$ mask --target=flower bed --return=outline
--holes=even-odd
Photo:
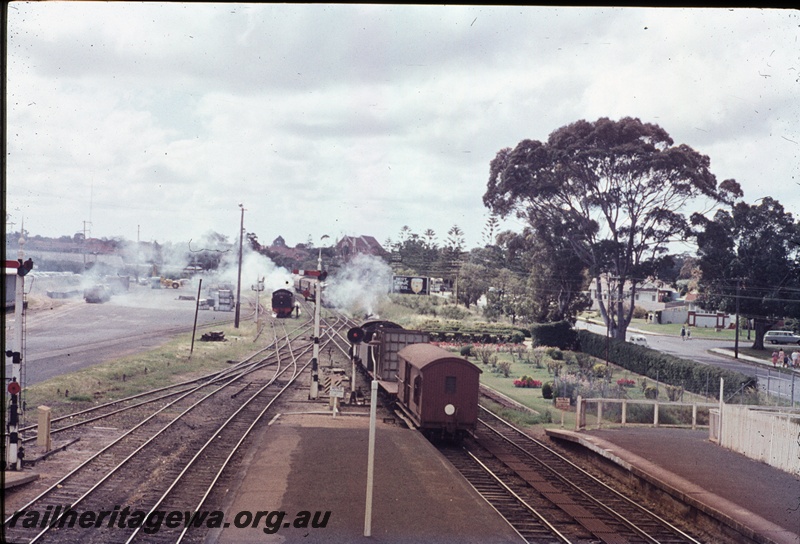
[[[626,387],[635,387],[636,383],[634,379],[628,379],[622,378],[616,381],[619,386]]]
[[[542,381],[533,379],[533,378],[527,376],[523,376],[520,378],[514,380],[514,387],[531,388],[542,388]]]

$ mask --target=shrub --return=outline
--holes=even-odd
[[[496,367],[499,372],[505,377],[508,378],[510,375],[511,363],[507,361],[498,362]]]
[[[554,377],[558,377],[562,368],[563,368],[563,363],[559,361],[555,361],[551,360],[552,361],[548,361],[547,366],[548,373],[552,374]]]
[[[474,354],[472,354],[472,351],[473,347],[470,343],[470,345],[466,345],[461,347],[460,351],[460,355],[463,357],[467,358]]]
[[[576,346],[578,338],[577,334],[570,323],[566,321],[560,322],[534,325],[531,329],[532,346],[554,346],[565,350],[572,349]]]
[[[669,401],[674,402],[678,401],[682,397],[683,393],[683,387],[667,385],[666,390]]]
[[[609,361],[634,373],[669,384],[682,387],[688,391],[704,395],[719,396],[720,377],[724,380],[726,389],[735,390],[757,386],[757,379],[741,373],[680,358],[645,347],[631,344],[582,330],[578,331],[579,347],[581,351],[599,358],[605,358],[607,349]]]
[[[521,378],[514,380],[514,386],[524,388],[539,388],[543,386],[542,382],[526,375],[523,375]]]
[[[564,361],[564,355],[562,351],[557,347],[549,347],[546,351],[547,356],[554,360],[559,361]]]
[[[445,305],[439,310],[439,314],[446,319],[463,320],[469,315],[468,311],[457,306]]]
[[[553,383],[551,382],[547,382],[542,385],[542,397],[545,399],[552,399],[553,397]]]
[[[530,352],[530,359],[531,363],[538,368],[543,368],[546,356],[546,352],[542,347],[532,349]]]
[[[647,386],[644,391],[645,398],[653,400],[658,398],[658,388],[654,386]]]

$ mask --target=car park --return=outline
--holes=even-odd
[[[779,344],[800,344],[800,335],[796,334],[791,331],[779,330],[770,330],[765,333],[764,338],[764,343]]]

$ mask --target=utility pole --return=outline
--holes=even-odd
[[[240,317],[240,303],[241,285],[242,263],[243,235],[244,236],[243,222],[244,212],[245,210],[242,204],[238,204],[241,210],[240,233],[238,263],[238,270],[237,291],[235,307],[235,328],[239,329]]]

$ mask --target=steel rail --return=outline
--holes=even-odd
[[[159,508],[173,490],[189,471],[202,454],[214,443],[221,432],[244,410],[254,401],[285,372],[292,368],[293,372],[289,382],[272,397],[249,425],[229,453],[212,479],[201,499],[193,512],[198,512],[228,464],[241,445],[266,412],[283,393],[293,384],[310,362],[298,370],[296,357],[292,356],[291,366],[287,366],[271,380],[256,391],[232,414],[224,421],[189,461],[148,512],[148,516]],[[139,525],[128,538],[125,544],[130,544],[140,532],[143,525]],[[176,542],[180,543],[189,527],[185,526]],[[275,349],[279,367],[282,366],[278,349]],[[310,351],[311,346],[305,347],[305,352]],[[291,343],[286,344],[291,353]]]
[[[545,451],[567,465],[582,476],[631,508],[661,525],[687,542],[694,544],[702,544],[700,542],[655,513],[644,507],[592,475],[562,455],[538,440],[528,435],[514,425],[481,406],[480,409],[488,414],[502,426],[513,432],[514,436]],[[569,487],[587,498],[649,542],[658,543],[658,539],[649,534],[636,523],[628,519],[614,508],[588,492],[563,474],[552,467],[548,461],[538,458],[534,453],[527,450],[489,425],[484,420],[478,420],[497,436],[550,472],[555,477]]]
[[[497,485],[507,493],[525,510],[532,514],[536,520],[555,536],[559,541],[570,544],[569,538],[562,533],[535,508],[505,483],[501,477],[470,451],[463,449],[463,452],[478,466],[481,471],[489,476],[492,480]],[[524,541],[534,543],[521,533],[520,529],[506,517],[498,506],[493,503],[491,499],[478,489],[473,482],[462,471],[462,474],[473,489],[480,494],[489,505],[506,521]]]
[[[141,428],[154,418],[179,402],[206,387],[208,384],[203,384],[183,394],[178,398],[157,410],[119,437],[101,449],[65,475],[51,486],[17,510],[25,511],[31,506],[56,490],[64,486],[65,482],[77,475],[80,471],[127,438],[133,436],[134,432]],[[154,440],[190,411],[241,378],[241,375],[233,377],[195,402],[165,425],[108,472],[105,476],[91,486],[89,490],[69,504],[68,508],[74,508],[77,504],[130,460],[147,445]],[[31,543],[35,542],[50,529],[50,526],[35,536]],[[8,524],[13,515],[5,520],[4,525]],[[51,527],[59,520],[50,521]]]

